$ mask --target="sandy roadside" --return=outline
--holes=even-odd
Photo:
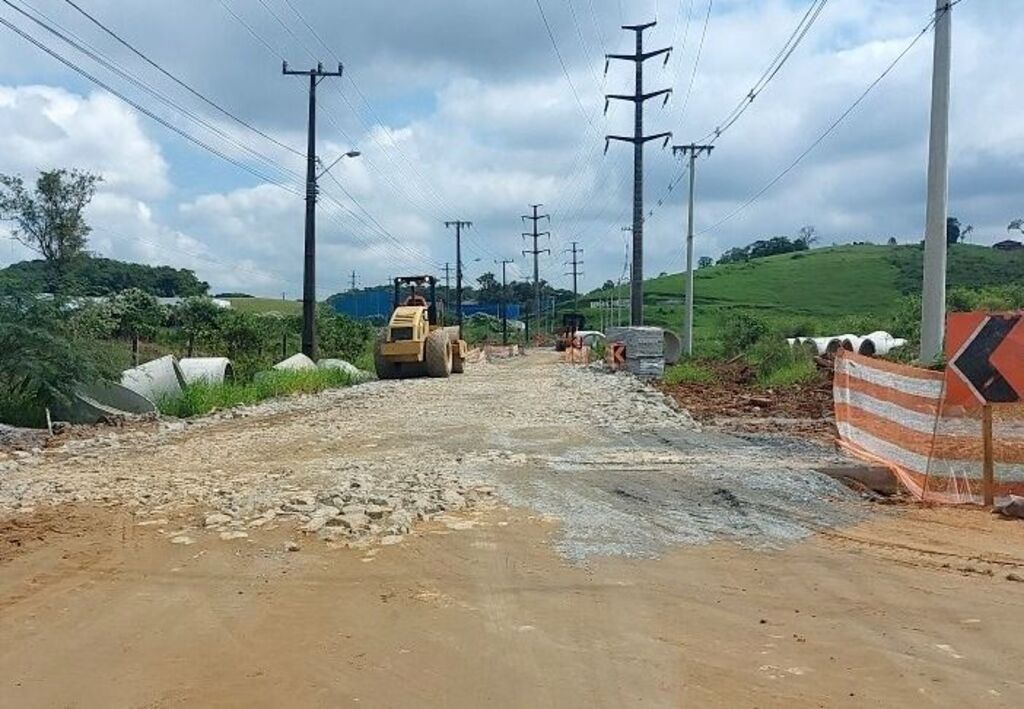
[[[0,566],[0,705],[14,707],[258,707],[284,706],[609,707],[1016,706],[1023,690],[1018,672],[1024,655],[1019,619],[1024,613],[1024,584],[1006,580],[1008,573],[1024,574],[1024,528],[972,511],[920,510],[888,516],[774,552],[757,552],[727,543],[673,549],[660,560],[594,559],[583,565],[568,565],[549,544],[558,527],[521,511],[499,508],[468,515],[460,522],[423,524],[401,544],[368,550],[334,549],[312,542],[295,553],[283,550],[288,533],[226,543],[210,536],[189,547],[172,546],[122,514],[80,508],[74,513],[39,517],[34,528],[45,543],[31,544]]]

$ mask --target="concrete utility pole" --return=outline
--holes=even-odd
[[[470,228],[473,224],[468,221],[455,221],[445,221],[446,228],[455,227],[456,233],[456,263],[455,267],[456,277],[456,302],[457,322],[459,330],[459,338],[462,338],[463,313],[462,310],[462,272],[461,249],[461,232],[463,228]],[[446,265],[446,274],[447,272],[447,263]]]
[[[542,253],[550,254],[550,249],[538,249],[538,240],[540,236],[550,235],[550,231],[542,232],[537,231],[539,220],[547,218],[550,223],[550,215],[539,215],[538,210],[543,204],[531,204],[532,215],[524,215],[520,218],[524,221],[528,219],[532,220],[532,231],[528,233],[524,232],[523,237],[533,237],[533,250],[522,250],[523,256],[533,254],[534,304],[535,331],[539,332],[538,326],[541,316],[541,301],[539,281],[539,265],[538,256]]]
[[[693,348],[694,290],[694,274],[693,253],[694,231],[694,203],[695,169],[696,159],[702,153],[706,153],[709,157],[714,146],[690,144],[673,146],[673,154],[681,153],[685,156],[689,155],[689,190],[688,227],[686,241],[686,262],[685,295],[686,300],[683,319],[684,323],[682,337],[683,352],[692,356]]]
[[[948,0],[936,0],[930,134],[927,182],[927,197],[921,328],[921,362],[935,362],[943,353],[944,333],[947,248],[946,223],[948,212],[948,133],[950,94],[951,44],[951,17],[952,3]]]
[[[449,304],[451,291],[450,286],[450,263],[446,261],[444,265],[445,281],[445,287],[444,306],[442,313],[442,325],[446,325],[448,320],[447,311]]]
[[[306,71],[297,71],[289,70],[287,62],[283,62],[282,71],[284,75],[300,75],[309,77],[307,152],[307,176],[306,180],[303,291],[303,307],[302,352],[312,359],[316,360],[316,334],[315,323],[316,289],[315,285],[316,221],[317,176],[316,171],[317,160],[316,151],[316,86],[325,77],[341,77],[344,67],[339,63],[336,72],[324,71],[322,63],[318,63],[317,68]]]
[[[514,260],[503,259],[494,263],[501,263],[502,273],[501,308],[502,328],[502,345],[508,345],[507,316],[508,297],[507,290],[506,265],[514,263]]]
[[[643,90],[643,63],[649,59],[664,54],[666,64],[672,48],[668,47],[644,53],[643,48],[643,31],[657,25],[656,21],[643,24],[622,26],[623,30],[635,31],[635,54],[606,54],[605,74],[611,59],[630,61],[635,63],[635,86],[633,95],[606,94],[606,112],[611,99],[634,102],[634,133],[633,137],[606,135],[605,153],[610,139],[632,143],[634,148],[633,230],[633,250],[631,288],[631,326],[643,325],[643,147],[648,140],[663,139],[666,146],[672,135],[669,131],[648,136],[643,135],[643,105],[647,100],[663,95],[666,103],[672,89],[664,89],[645,94]]]
[[[583,274],[579,271],[579,267],[583,265],[583,261],[578,259],[578,255],[583,254],[583,249],[578,248],[578,241],[571,241],[571,249],[566,249],[564,253],[572,253],[571,260],[565,264],[570,265],[572,269],[571,273],[564,274],[572,276],[574,304],[574,313],[578,313],[579,309],[578,290],[578,277]]]

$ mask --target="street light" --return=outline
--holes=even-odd
[[[351,150],[337,157],[332,163],[322,170],[322,172],[316,177],[319,179],[329,172],[338,162],[344,158],[353,158],[361,156],[361,152],[357,150]],[[318,162],[322,163],[318,157]]]

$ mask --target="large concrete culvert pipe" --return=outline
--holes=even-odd
[[[233,379],[233,366],[230,360],[224,357],[205,357],[201,358],[184,358],[178,362],[187,385],[199,382],[214,384],[220,384]]]

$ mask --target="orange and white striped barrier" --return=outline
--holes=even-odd
[[[981,411],[945,404],[944,373],[869,358],[849,352],[841,352],[836,360],[833,387],[836,419],[841,446],[862,458],[891,468],[905,487],[918,499],[949,503],[981,503],[984,458]],[[994,490],[997,497],[1024,494],[1024,407],[997,408],[993,424]]]

